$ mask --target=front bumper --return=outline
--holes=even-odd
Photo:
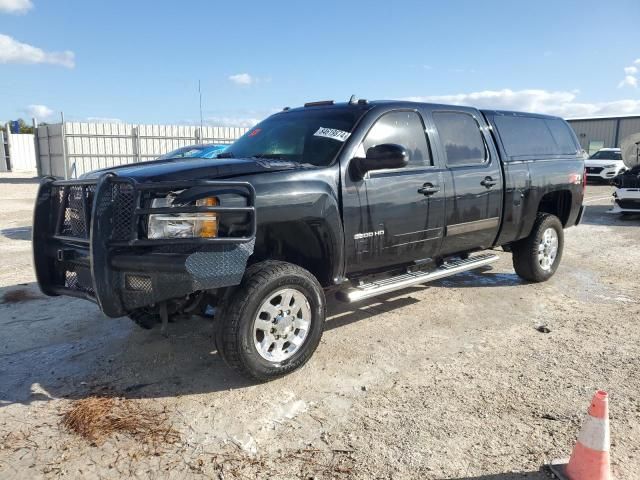
[[[616,167],[609,168],[595,167],[587,167],[586,170],[587,179],[597,179],[610,180],[616,177],[621,171],[621,170]]]
[[[612,210],[608,211],[611,213],[640,213],[640,188],[619,188],[614,193],[614,204]]]
[[[249,257],[253,252],[256,230],[255,191],[248,182],[195,180],[172,182],[138,183],[134,179],[107,174],[95,180],[58,181],[52,178],[45,178],[39,188],[34,212],[33,233],[33,250],[36,275],[41,290],[48,295],[66,295],[88,299],[97,303],[105,314],[112,317],[122,316],[135,309],[202,290],[215,289],[240,283]],[[191,213],[211,212],[217,215],[240,215],[247,221],[239,236],[206,238],[146,239],[140,227],[150,214]],[[166,208],[144,208],[145,200],[151,195],[162,195],[171,191],[190,188],[201,189],[208,195],[215,195],[217,191],[232,192],[246,199],[245,207],[205,206],[190,206]]]

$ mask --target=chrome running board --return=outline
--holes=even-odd
[[[484,266],[499,260],[499,256],[492,254],[480,254],[469,258],[446,262],[442,265],[434,270],[427,272],[422,271],[414,272],[410,272],[397,276],[365,283],[337,292],[337,299],[350,303],[408,287],[413,285],[425,283]]]

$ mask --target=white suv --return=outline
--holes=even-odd
[[[585,161],[586,173],[588,179],[601,179],[610,180],[627,169],[623,161],[620,148],[604,148],[599,150],[586,160]]]

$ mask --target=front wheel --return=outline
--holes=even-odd
[[[307,362],[319,344],[323,332],[325,316],[325,297],[321,286],[312,274],[299,266],[279,261],[264,261],[248,268],[241,284],[223,303],[220,314],[220,325],[216,335],[217,349],[226,363],[246,376],[261,381],[277,378],[298,369]]]
[[[559,219],[554,215],[543,213],[539,213],[529,236],[517,242],[512,247],[513,257],[513,265],[516,272],[521,278],[533,282],[542,282],[548,280],[556,271],[560,263],[563,251],[564,236],[563,227]]]

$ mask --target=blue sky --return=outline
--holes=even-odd
[[[0,0],[0,120],[37,115],[41,121],[55,121],[63,110],[67,119],[80,120],[109,118],[134,123],[198,123],[197,81],[201,79],[206,124],[247,125],[281,108],[319,99],[347,99],[352,92],[363,98],[405,98],[554,113],[564,117],[640,113],[640,4],[639,0],[601,1],[402,1],[246,1],[238,2],[137,0]]]

